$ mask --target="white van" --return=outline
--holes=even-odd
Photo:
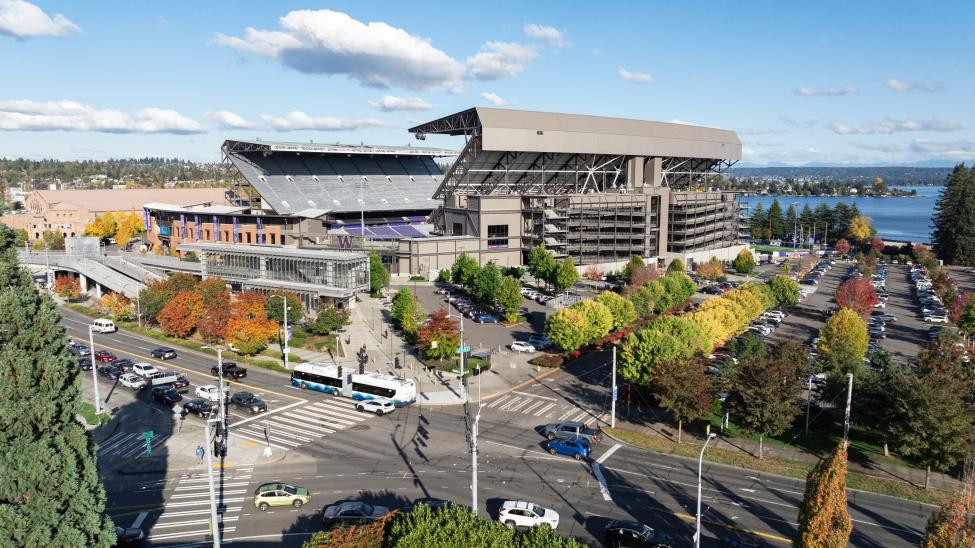
[[[104,333],[109,333],[117,331],[117,327],[112,320],[101,318],[93,321],[91,325],[92,330],[97,332]]]

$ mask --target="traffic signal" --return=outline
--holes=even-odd
[[[394,367],[397,369],[401,368],[400,367],[400,358],[397,356],[395,356],[394,359]]]

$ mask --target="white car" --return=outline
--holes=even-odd
[[[511,350],[518,352],[527,352],[531,353],[536,351],[535,347],[530,344],[520,341],[515,341],[510,344]]]
[[[381,416],[387,414],[391,413],[395,410],[395,406],[390,399],[375,399],[367,400],[356,402],[355,409],[361,412],[370,412]]]
[[[943,315],[939,315],[937,316],[926,316],[924,319],[925,322],[934,323],[948,323],[948,317]]]
[[[559,514],[553,510],[544,508],[531,502],[521,501],[505,501],[499,511],[498,521],[511,528],[520,527],[528,528],[539,525],[547,525],[553,529],[557,528],[559,521]]]
[[[140,390],[146,387],[147,385],[146,381],[134,373],[125,373],[118,377],[119,384],[134,390]]]
[[[132,372],[141,377],[147,379],[152,378],[159,375],[159,370],[152,365],[148,363],[143,362],[139,362],[134,364],[132,368]]]
[[[220,398],[219,393],[219,388],[214,385],[205,385],[197,387],[195,394],[199,397],[212,402],[218,402]],[[224,392],[226,395],[226,388]]]

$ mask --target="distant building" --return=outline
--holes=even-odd
[[[36,190],[26,197],[24,211],[1,216],[0,222],[12,227],[26,229],[30,241],[39,240],[45,230],[60,232],[65,238],[83,236],[86,226],[98,215],[108,212],[136,212],[141,214],[145,203],[160,201],[187,206],[227,205],[226,190],[217,188],[181,189],[164,190],[160,189],[84,190]]]

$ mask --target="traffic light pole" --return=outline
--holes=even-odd
[[[213,548],[219,548],[220,544],[220,534],[217,511],[217,505],[213,473],[213,446],[210,438],[211,420],[209,417],[206,422],[204,430],[205,436],[205,444],[204,446],[207,458],[207,475],[210,499],[211,527],[213,544]]]

